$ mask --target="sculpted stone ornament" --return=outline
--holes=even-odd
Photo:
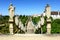
[[[14,20],[13,19],[14,15],[15,7],[12,6],[14,5],[10,4],[9,9],[9,28],[10,34],[13,34],[13,24]]]
[[[43,28],[44,22],[44,17],[42,13],[41,18],[40,24],[41,26],[41,35],[43,33],[42,26]]]
[[[10,4],[9,9],[9,13],[10,19],[13,19],[14,15],[15,7],[13,7],[13,4]]]
[[[44,25],[44,18],[42,13],[41,18],[40,24],[43,25]]]
[[[47,18],[50,18],[51,14],[51,12],[49,4],[47,4],[45,8],[45,11]]]
[[[19,18],[18,14],[15,18],[15,23],[18,27],[19,21],[18,17]]]
[[[51,18],[50,20],[51,12],[50,7],[47,3],[45,14],[46,13],[47,18],[46,22],[47,20],[47,34],[51,34]]]

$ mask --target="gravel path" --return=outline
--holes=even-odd
[[[60,35],[59,34],[57,35],[52,35],[40,34],[16,34],[14,35],[0,35],[0,40],[60,40]]]

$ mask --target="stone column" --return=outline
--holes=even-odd
[[[50,34],[51,32],[51,22],[50,15],[51,17],[51,12],[49,4],[48,3],[45,9],[45,11],[47,18],[46,22],[47,20],[47,34]]]
[[[13,34],[13,27],[14,19],[13,21],[14,14],[15,6],[14,8],[12,4],[10,4],[8,11],[9,9],[9,28],[10,34]]]
[[[9,24],[9,28],[10,34],[13,34],[13,24],[10,20]]]
[[[51,34],[51,19],[47,19],[47,34]]]

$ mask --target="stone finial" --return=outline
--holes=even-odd
[[[51,14],[51,10],[49,9],[51,9],[48,3],[45,8],[45,13],[48,19],[49,17],[50,19]]]
[[[46,12],[46,8],[51,6],[48,4],[46,4],[45,10]]]
[[[48,5],[50,4],[46,4],[44,14],[46,12],[46,8],[51,6]]]
[[[46,8],[51,6],[48,4],[47,3]]]
[[[13,19],[15,10],[15,8],[11,2],[9,7],[9,9],[8,7],[10,19]]]
[[[50,7],[48,3],[47,6],[48,7]]]
[[[12,9],[15,10],[15,8],[11,2],[8,10]]]

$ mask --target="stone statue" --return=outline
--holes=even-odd
[[[51,12],[49,4],[47,4],[45,8],[45,11],[47,18],[50,18],[51,14]]]
[[[51,17],[50,19],[51,13],[50,7],[47,3],[46,8],[46,12],[45,12],[47,17],[46,22],[47,20],[47,34],[50,34],[51,32]]]
[[[9,9],[9,28],[10,34],[13,34],[13,27],[14,19],[13,21],[14,13],[15,7],[12,6],[14,5],[10,4]]]
[[[12,2],[9,7],[9,13],[10,19],[13,19],[14,15],[15,7],[14,8]]]

